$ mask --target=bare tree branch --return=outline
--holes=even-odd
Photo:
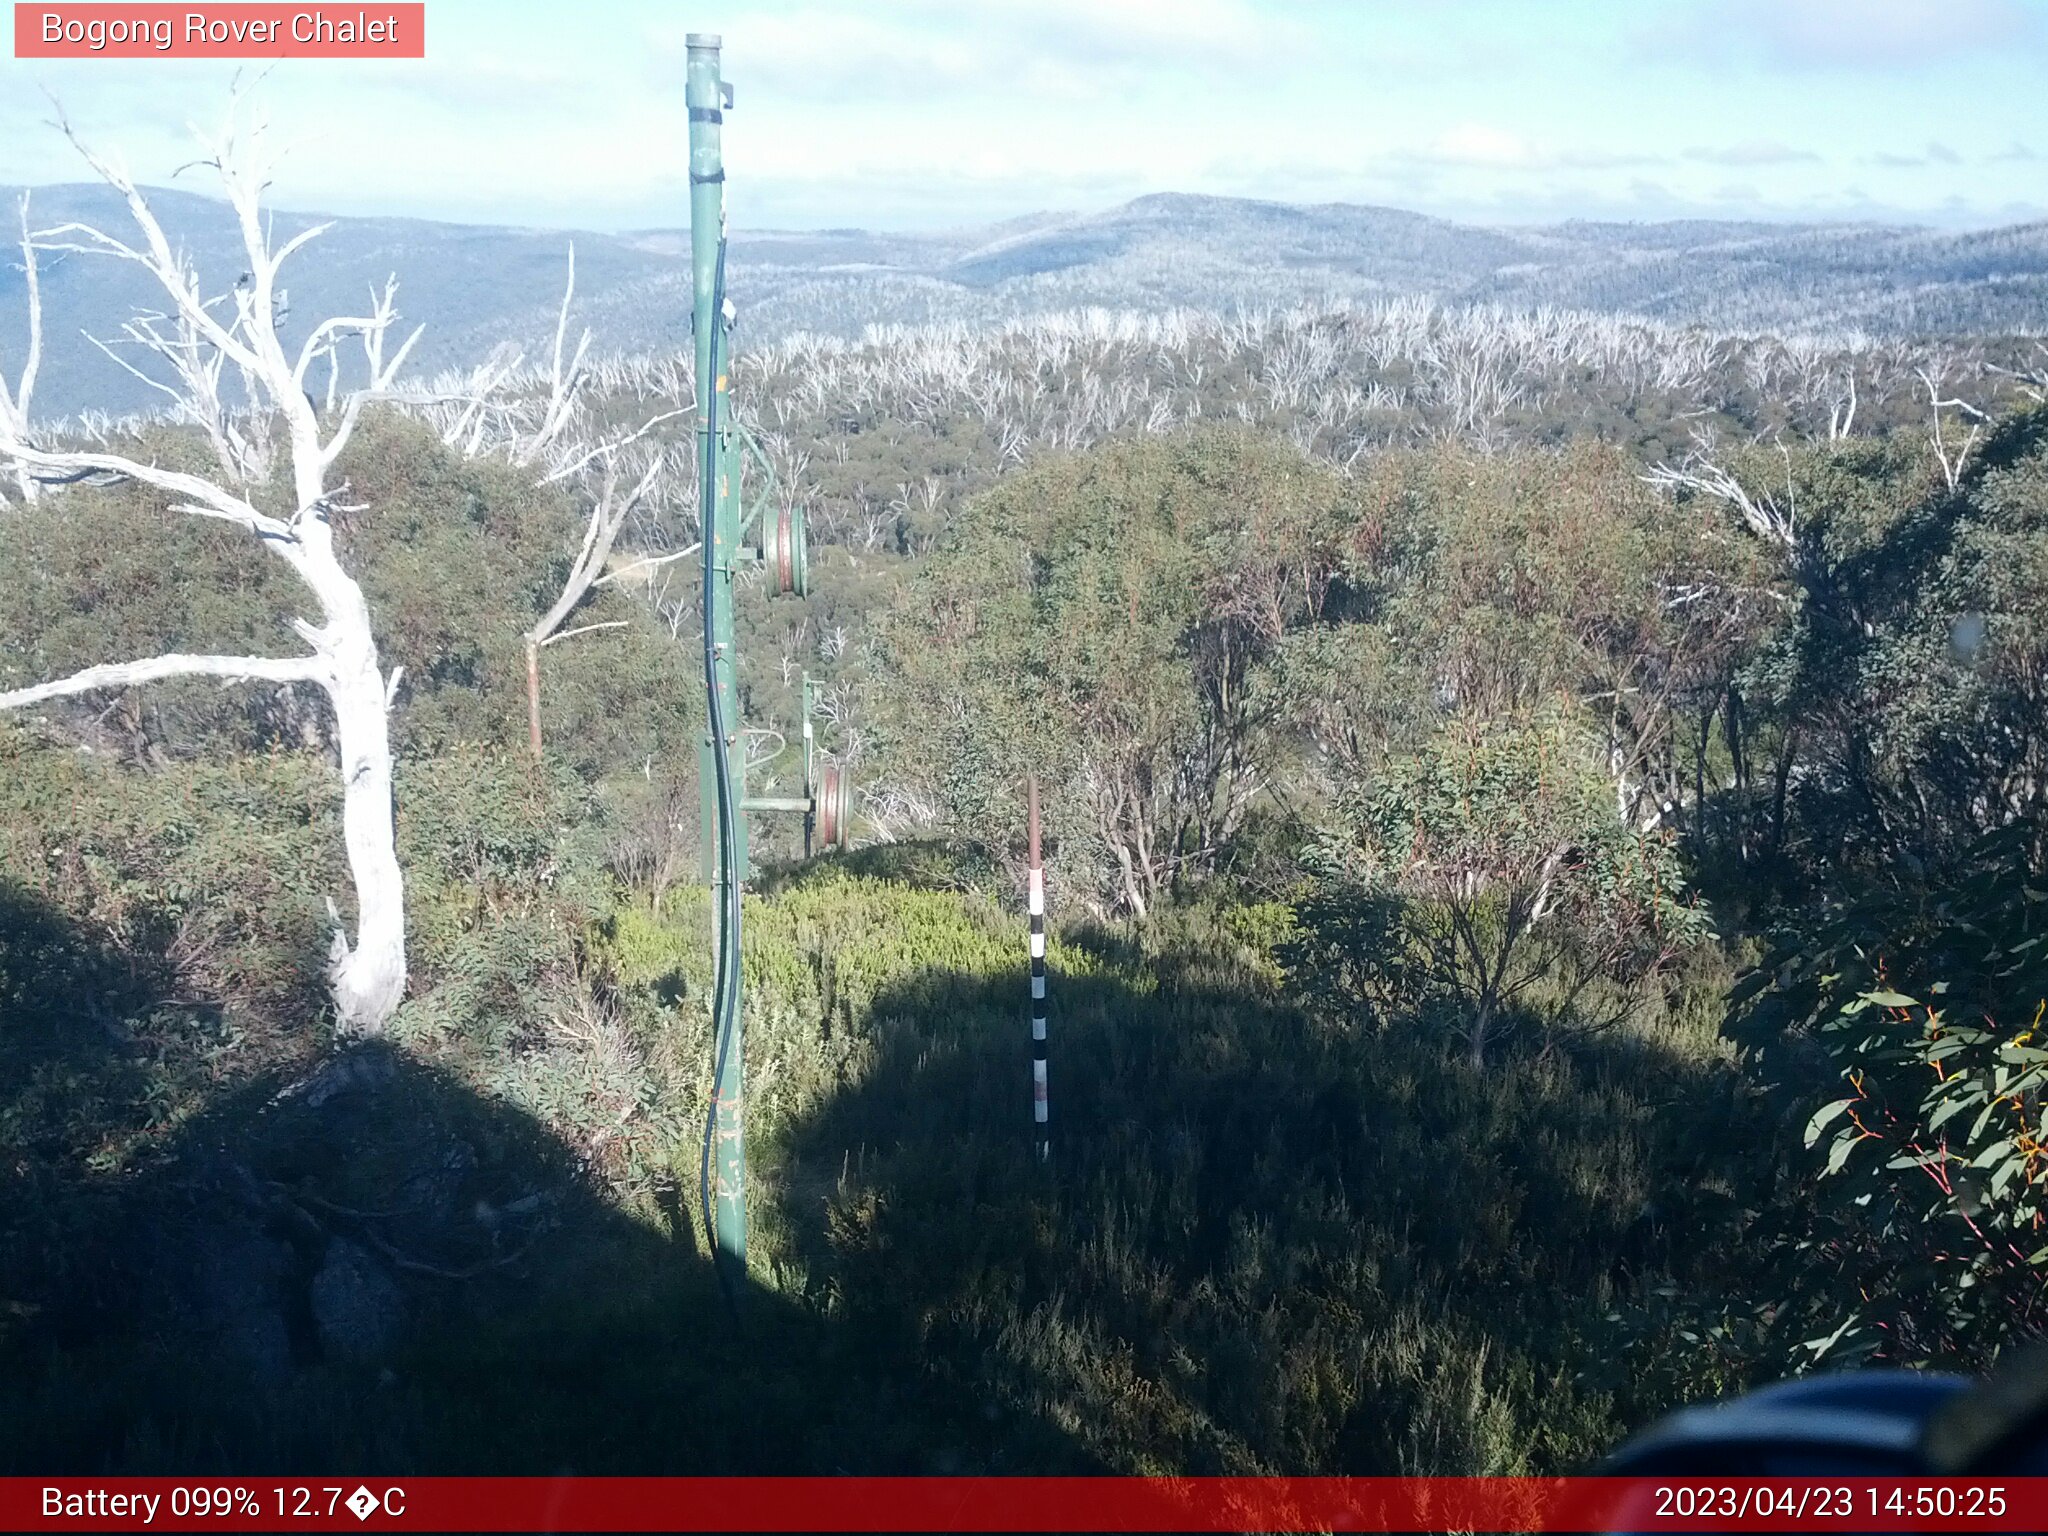
[[[603,440],[568,459],[562,466],[551,471],[540,483],[551,484],[569,478],[603,457],[614,454],[649,434],[655,427],[688,414],[693,408],[687,406],[657,414],[632,431],[620,437]]]
[[[633,509],[654,492],[665,471],[666,457],[658,450],[651,455],[641,474],[628,490],[624,486],[620,455],[608,456],[604,476],[591,508],[580,549],[556,602],[526,634],[530,749],[537,760],[543,748],[539,708],[538,650],[557,638],[567,638],[555,633],[598,582],[617,537]]]
[[[69,677],[0,694],[0,710],[17,709],[53,699],[183,677],[214,677],[230,681],[315,682],[326,680],[325,662],[322,657],[274,658],[173,653],[137,661],[93,666]]]
[[[198,476],[149,464],[123,455],[91,451],[49,451],[14,440],[0,430],[0,457],[58,477],[82,470],[95,471],[147,484],[195,503],[184,509],[231,520],[267,538],[291,541],[293,532],[285,522],[261,513],[247,501]]]
[[[1787,497],[1782,504],[1772,492],[1752,493],[1714,457],[1716,443],[1711,433],[1695,429],[1693,450],[1679,463],[1655,466],[1641,479],[1660,489],[1700,494],[1734,507],[1752,532],[1788,549],[1795,544],[1797,532],[1796,499],[1792,492],[1789,453],[1781,448],[1786,455]]]
[[[0,373],[0,438],[27,438],[34,387],[40,364],[43,338],[41,304],[36,246],[29,232],[30,193],[23,191],[18,206],[22,268],[25,275],[28,331],[26,355],[16,385],[10,390],[4,373]],[[34,500],[40,492],[40,485],[24,467],[16,466],[14,478],[23,500]]]
[[[593,632],[628,627],[628,620],[598,622],[553,634],[539,644],[544,647],[581,635]]]
[[[593,587],[603,586],[641,570],[658,568],[696,554],[702,547],[701,540],[681,549],[658,556],[644,557],[600,576],[592,583]]]
[[[1918,368],[1915,372],[1927,393],[1932,419],[1930,440],[1950,492],[1956,490],[1969,455],[1989,418],[1981,411],[1962,399],[1941,399],[1940,384],[1946,382],[1947,362],[1938,358],[1931,366]],[[1944,436],[1943,409],[1958,409],[1971,418],[1972,425],[1965,441],[1952,449]]]

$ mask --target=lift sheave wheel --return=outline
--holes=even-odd
[[[799,507],[784,506],[777,510],[773,525],[765,532],[763,556],[771,574],[774,592],[778,595],[806,596],[808,591],[807,536],[804,514]]]
[[[815,796],[815,822],[819,842],[827,849],[846,850],[849,846],[852,815],[851,775],[838,765],[824,767]]]

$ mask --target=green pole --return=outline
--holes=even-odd
[[[714,897],[715,1071],[706,1160],[708,1214],[715,1254],[744,1273],[746,1234],[743,1120],[743,1013],[740,996],[738,888],[745,869],[744,762],[736,681],[732,580],[739,553],[737,435],[730,408],[723,288],[725,223],[722,114],[729,97],[720,76],[720,38],[692,33],[687,39],[686,102],[688,110],[696,396],[704,544],[707,731],[700,754],[700,784]],[[717,756],[722,751],[727,765],[722,794]]]

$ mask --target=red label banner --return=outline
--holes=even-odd
[[[300,5],[261,3],[205,3],[193,5],[77,3],[14,4],[14,51],[16,58],[193,58],[271,59],[303,57],[424,58],[425,4],[416,3],[374,3],[370,5]]]
[[[2048,1531],[2048,1478],[1974,1479],[1820,1478],[1413,1478],[423,1478],[334,1476],[306,1478],[172,1479],[0,1478],[0,1531],[214,1531],[681,1532],[1390,1532],[2025,1531]]]

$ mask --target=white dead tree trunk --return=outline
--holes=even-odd
[[[1716,443],[1711,433],[1695,430],[1693,450],[1679,463],[1657,465],[1641,478],[1647,483],[1665,491],[1693,493],[1723,502],[1737,511],[1745,525],[1758,536],[1789,551],[1796,547],[1798,536],[1797,502],[1788,449],[1779,448],[1785,463],[1786,488],[1783,500],[1770,491],[1752,492],[1714,457]]]
[[[31,402],[42,351],[42,320],[36,246],[29,233],[29,193],[23,192],[18,207],[21,230],[20,243],[26,287],[27,317],[26,355],[15,385],[10,391],[4,372],[0,372],[0,436],[25,440],[29,434]],[[12,474],[18,493],[26,501],[34,500],[42,488],[26,466],[16,465]]]
[[[540,706],[539,651],[546,646],[586,633],[622,627],[625,621],[608,621],[565,630],[561,627],[594,587],[613,579],[605,571],[618,536],[635,511],[657,495],[667,464],[660,448],[641,455],[636,474],[624,462],[656,427],[687,413],[687,406],[658,413],[637,427],[587,444],[569,436],[572,425],[587,417],[588,374],[585,363],[592,336],[585,328],[565,368],[564,350],[575,283],[574,250],[570,247],[567,280],[556,327],[548,396],[532,434],[512,431],[507,454],[516,465],[551,464],[541,484],[590,481],[591,506],[580,547],[558,598],[524,635],[530,752],[537,762],[544,750]],[[680,555],[635,563],[649,567]]]
[[[2034,348],[2035,365],[2022,364],[2015,368],[1990,367],[1989,372],[2015,380],[2020,395],[2036,404],[2048,402],[2048,342],[2037,342]]]
[[[1828,402],[1830,415],[1827,441],[1838,442],[1847,439],[1851,432],[1858,405],[1856,365],[1852,357],[1845,368],[1842,387]]]
[[[1916,369],[1916,374],[1928,396],[1932,420],[1930,440],[1948,490],[1953,493],[1958,487],[1967,460],[1989,418],[1985,413],[1960,398],[1943,399],[1940,392],[1947,379],[1948,367],[1944,360],[1937,359],[1931,366]],[[1971,421],[1970,431],[1958,446],[1944,434],[1944,409],[1956,409]]]
[[[617,538],[632,512],[654,494],[665,469],[665,456],[657,451],[648,456],[644,467],[628,486],[629,471],[622,467],[618,452],[607,453],[603,474],[596,490],[580,548],[559,597],[525,634],[530,750],[536,762],[544,755],[540,707],[539,651],[546,646],[597,630],[622,627],[625,621],[611,621],[563,630],[562,625],[594,587],[610,579],[604,572]]]
[[[363,315],[330,318],[315,325],[290,357],[277,332],[278,270],[327,226],[314,226],[273,248],[259,205],[268,172],[259,131],[245,137],[230,128],[209,150],[239,226],[248,269],[230,292],[209,299],[130,177],[82,145],[67,123],[60,125],[96,172],[123,196],[137,231],[138,244],[77,223],[35,233],[40,248],[112,257],[141,266],[169,298],[167,314],[139,316],[125,327],[124,340],[170,371],[175,383],[162,386],[208,435],[218,473],[196,476],[118,453],[38,446],[7,421],[0,421],[0,465],[51,482],[93,477],[135,480],[169,494],[174,511],[233,522],[296,574],[314,599],[319,619],[293,621],[309,652],[292,658],[174,654],[90,668],[73,676],[0,694],[0,709],[16,709],[59,698],[185,676],[319,685],[333,708],[344,791],[343,830],[357,909],[354,941],[329,902],[336,923],[327,971],[342,1033],[362,1036],[380,1031],[401,1000],[406,980],[403,883],[394,843],[393,764],[387,717],[399,673],[382,674],[364,593],[336,555],[329,513],[337,507],[334,471],[366,401],[389,388],[419,332],[386,356],[386,339],[396,319],[390,282]],[[361,343],[364,386],[346,394],[323,423],[305,388],[308,371],[352,337]],[[290,465],[289,505],[265,512],[256,504],[279,436]],[[223,410],[218,379],[231,365],[246,391],[246,407]]]
[[[574,244],[569,247],[567,277],[553,347],[549,394],[543,409],[541,419],[531,434],[515,438],[512,447],[513,462],[530,466],[544,460],[582,409],[585,363],[592,338],[587,327],[583,332],[565,369],[563,356],[575,281]]]

